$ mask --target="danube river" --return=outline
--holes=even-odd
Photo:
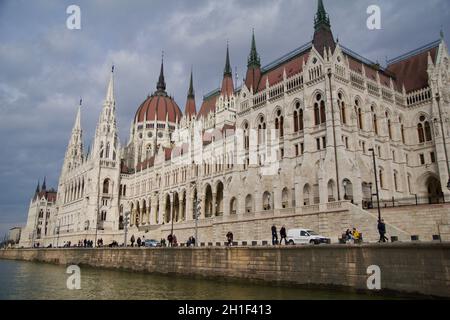
[[[382,297],[344,293],[333,291],[309,290],[261,285],[251,285],[247,283],[231,282],[223,282],[154,275],[121,271],[115,271],[81,267],[81,290],[68,290],[66,284],[69,275],[64,266],[48,264],[18,261],[0,260],[0,300],[13,299],[82,299],[131,300],[148,299],[155,300],[160,299],[169,300],[186,299],[215,300],[254,299],[263,300],[268,299],[279,300],[302,299],[365,299],[388,298]]]

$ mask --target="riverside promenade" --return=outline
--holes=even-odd
[[[223,281],[233,280],[289,286],[381,294],[388,293],[450,298],[450,243],[394,243],[388,244],[337,245],[306,246],[220,247],[181,248],[107,248],[91,249],[79,248],[57,249],[16,249],[0,250],[0,259],[31,261],[67,265],[83,265],[98,268],[127,270],[133,272],[174,275],[199,278],[216,279]],[[380,290],[371,288],[370,284],[376,275],[379,275]]]

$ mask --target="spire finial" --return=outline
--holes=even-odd
[[[35,191],[37,195],[40,191],[40,182],[38,178],[37,188],[36,186],[36,191]]]
[[[114,63],[111,68],[111,72],[107,90],[106,98],[105,101],[110,103],[114,103],[115,99],[114,98],[114,70],[115,68]]]
[[[440,33],[440,39],[443,40],[444,38],[444,34],[443,27],[441,24]]]
[[[193,68],[191,65],[190,81],[190,83],[188,93],[188,98],[194,98],[195,96],[195,94],[193,86]]]
[[[82,97],[80,97],[79,104],[80,108],[82,105]]]
[[[261,67],[260,58],[257,52],[256,45],[255,37],[254,28],[252,29],[252,33],[251,50],[248,59],[248,67]]]
[[[159,79],[157,85],[157,90],[161,92],[164,92],[166,88],[166,86],[164,76],[164,50],[162,50],[161,61],[161,66]]]
[[[227,39],[227,45],[226,58],[226,62],[224,72],[224,76],[232,76],[232,71],[230,62],[229,53],[229,43]]]
[[[318,0],[318,7],[315,19],[314,18],[314,22],[315,28],[316,30],[323,26],[330,28],[331,28],[330,22],[328,14],[327,14],[322,0]]]
[[[42,185],[42,190],[41,188],[42,191],[46,191],[46,177],[44,176],[43,184]]]

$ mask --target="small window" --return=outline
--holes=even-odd
[[[299,156],[299,148],[298,144],[295,144],[295,155],[298,156]]]
[[[436,153],[432,152],[430,154],[431,163],[435,163],[436,161],[435,154]]]
[[[320,150],[320,138],[317,138],[316,141],[317,150]]]
[[[421,154],[419,155],[420,159],[420,164],[423,165],[425,164],[425,161],[424,154]]]
[[[300,234],[300,236],[304,237],[308,236],[308,233],[305,231],[301,231]]]

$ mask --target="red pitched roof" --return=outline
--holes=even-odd
[[[215,106],[218,95],[217,93],[216,95],[206,98],[203,102],[198,114],[202,117],[206,117],[210,112],[214,112],[215,110]]]
[[[268,77],[270,86],[272,86],[282,81],[283,79],[283,73],[285,68],[286,74],[288,78],[303,71],[303,60],[306,62],[309,56],[310,51],[308,50],[295,57],[264,73],[259,82],[258,89],[253,91],[256,92],[254,93],[264,90],[266,86],[266,82]]]
[[[224,75],[224,77],[222,83],[221,94],[225,96],[230,96],[234,94],[234,88],[233,81],[232,77],[228,75]]]
[[[429,45],[418,49],[416,51],[399,58],[392,60],[387,69],[391,72],[394,73],[397,79],[397,86],[400,91],[403,85],[405,86],[405,90],[409,92],[424,88],[428,86],[428,75],[427,71],[428,65],[428,54],[430,54],[433,62],[435,62],[438,50],[439,40]]]

